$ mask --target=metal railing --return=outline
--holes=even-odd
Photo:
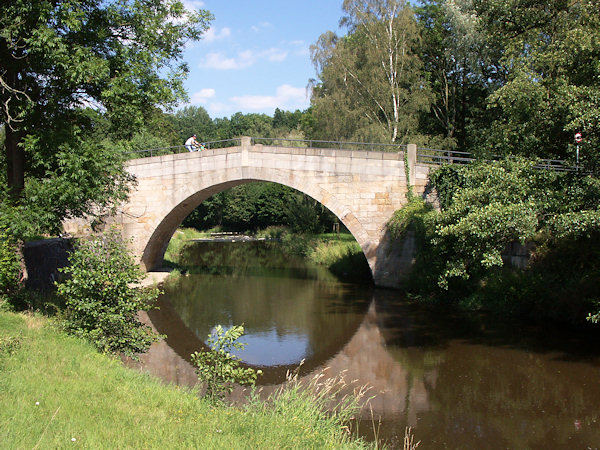
[[[439,165],[448,164],[467,164],[477,160],[471,153],[449,150],[445,150],[425,148],[417,148],[417,162],[423,164]],[[540,169],[551,170],[561,172],[568,172],[578,170],[575,166],[567,165],[566,161],[553,159],[539,159],[534,167]],[[501,160],[502,156],[492,156],[491,159],[483,159],[488,161]]]
[[[130,151],[124,153],[128,159],[133,159],[157,156],[161,156],[169,154],[185,153],[191,151],[184,145],[177,145],[179,146],[164,147]],[[226,148],[241,146],[241,138],[235,138],[231,139],[221,140],[202,142],[201,143],[206,150]]]
[[[562,172],[572,172],[577,170],[577,167],[571,166],[566,165],[566,161],[562,160],[546,159],[539,159],[537,164],[533,167],[540,169],[552,170]]]
[[[417,163],[438,165],[447,164],[466,164],[474,161],[472,154],[465,152],[449,150],[445,150],[426,148],[417,148]]]
[[[250,137],[250,141],[252,145],[260,144],[271,147],[343,150],[360,151],[372,151],[406,154],[407,144],[389,144],[337,141],[277,138]],[[467,164],[476,160],[471,153],[453,150],[447,150],[418,147],[417,152],[417,163],[429,165],[460,164]],[[170,147],[155,148],[125,152],[126,159],[133,159],[163,155],[190,152],[184,144]],[[553,159],[539,159],[536,168],[557,171],[575,171],[576,167],[567,165],[566,161]],[[235,147],[241,147],[241,138],[230,139],[202,142],[203,149],[210,150]],[[501,159],[496,156],[492,160]]]
[[[277,138],[265,138],[251,137],[251,144],[260,144],[270,146],[278,146],[282,147],[322,149],[344,150],[367,151],[376,151],[394,153],[400,153],[406,151],[406,144],[387,144],[340,141],[316,140],[297,139]]]

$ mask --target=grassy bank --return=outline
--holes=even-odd
[[[304,255],[313,263],[326,267],[335,275],[343,280],[361,281],[366,282],[370,281],[370,269],[360,246],[352,234],[346,233],[336,234],[325,234],[301,236],[291,234],[283,236],[284,249],[291,253]]]
[[[292,233],[281,227],[271,227],[257,233],[257,236],[280,241],[284,252],[289,254],[303,256],[315,264],[321,265],[327,268],[335,275],[344,280],[361,281],[368,282],[370,278],[370,271],[362,250],[352,235],[348,233],[333,234],[329,233],[314,235],[301,235]],[[193,239],[210,237],[210,232],[203,232],[190,228],[177,229],[170,242],[165,255],[165,264],[172,267],[180,268],[181,262],[179,258],[182,249],[189,240]]]
[[[211,406],[191,391],[165,385],[149,376],[123,367],[120,361],[97,353],[89,344],[56,331],[44,317],[6,312],[0,312],[0,447],[5,449],[16,448],[61,448],[73,445],[94,448],[358,448],[366,446],[361,442],[350,440],[347,433],[335,419],[317,410],[309,397],[298,393],[267,403],[255,402],[243,409]]]

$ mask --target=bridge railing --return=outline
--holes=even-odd
[[[417,147],[417,162],[423,164],[441,165],[446,164],[466,164],[472,162],[474,159],[471,153],[449,150],[445,150]]]
[[[373,151],[396,153],[402,153],[406,151],[407,146],[404,144],[388,144],[368,143],[341,141],[315,140],[280,138],[267,138],[251,137],[251,144],[260,144],[270,146],[274,146],[304,148],[316,148],[323,149],[346,150]]]
[[[566,161],[562,160],[548,159],[540,159],[534,167],[541,169],[552,170],[562,172],[572,172],[577,170],[577,167],[573,166],[566,165]]]
[[[250,141],[252,145],[259,144],[275,147],[345,150],[376,151],[380,152],[399,153],[404,156],[407,150],[407,144],[388,144],[319,140],[250,137]],[[476,160],[471,153],[453,150],[447,150],[418,147],[416,157],[417,163],[433,165],[456,164],[467,164]],[[188,148],[184,145],[155,148],[125,152],[126,159],[133,159],[179,153],[189,152]],[[567,165],[566,161],[553,159],[540,159],[535,167],[542,169],[558,171],[576,171],[576,167]],[[206,150],[236,147],[242,146],[242,137],[229,139],[201,142]],[[493,160],[501,157],[492,157]]]
[[[471,153],[449,150],[445,150],[425,148],[417,148],[417,162],[423,164],[441,165],[446,164],[467,164],[476,160]],[[540,169],[567,172],[577,170],[576,167],[568,165],[566,161],[553,159],[539,159],[537,163],[534,167]],[[503,157],[498,156],[492,156],[491,160],[498,160]]]
[[[176,146],[164,147],[158,148],[154,148],[124,152],[126,159],[133,159],[156,156],[160,156],[169,154],[184,153],[189,152],[189,149],[184,145],[180,145]],[[241,138],[235,138],[231,139],[200,142],[207,150],[233,147],[237,146],[241,146]]]

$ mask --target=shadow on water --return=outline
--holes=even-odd
[[[481,314],[465,314],[448,307],[436,307],[407,301],[394,291],[364,288],[341,283],[311,268],[299,268],[300,263],[259,251],[260,258],[254,259],[232,248],[230,252],[241,262],[241,270],[221,255],[209,256],[230,268],[228,274],[193,274],[166,288],[166,295],[160,299],[160,310],[150,312],[146,318],[158,331],[167,335],[167,340],[154,345],[142,359],[144,368],[170,382],[190,385],[197,381],[189,360],[189,354],[205,347],[203,340],[215,324],[245,324],[250,352],[240,356],[266,372],[260,383],[271,393],[283,379],[287,370],[295,368],[302,358],[307,358],[300,374],[305,381],[319,373],[334,376],[345,370],[347,379],[370,386],[371,404],[361,412],[360,434],[373,439],[375,434],[393,447],[401,447],[405,427],[411,425],[423,448],[598,448],[600,441],[600,334],[597,329],[567,330],[497,319]],[[271,259],[273,272],[263,269],[270,264],[262,258]],[[293,270],[283,271],[278,265],[289,264]]]

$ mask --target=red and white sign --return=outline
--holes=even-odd
[[[582,140],[582,134],[578,132],[578,133],[575,134],[574,139],[576,143],[580,143]]]

